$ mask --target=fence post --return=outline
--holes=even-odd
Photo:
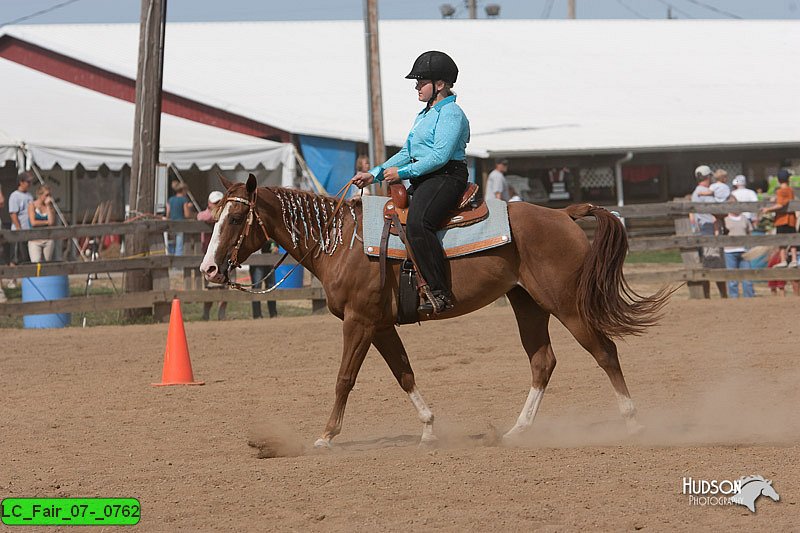
[[[322,314],[326,312],[327,308],[327,304],[325,299],[312,299],[312,314]],[[322,286],[321,282],[313,275],[311,278],[311,287],[314,288],[318,287],[321,288]]]
[[[703,268],[700,259],[698,249],[681,249],[681,255],[684,266],[687,270],[699,268]],[[691,235],[692,231],[690,219],[683,217],[674,220],[676,236]],[[709,282],[688,281],[687,286],[689,290],[690,299],[705,299],[703,284]]]
[[[151,272],[154,291],[166,291],[170,290],[169,268],[151,269]],[[156,322],[167,322],[169,319],[171,306],[169,302],[160,302],[153,305],[153,317]]]

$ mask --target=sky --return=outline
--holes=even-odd
[[[592,19],[666,19],[668,6],[672,6],[672,13],[675,18],[734,19],[800,19],[800,0],[577,0],[577,18]],[[276,20],[328,20],[361,19],[363,15],[363,4],[361,0],[168,0],[168,20],[176,22]],[[5,24],[135,22],[139,20],[140,0],[0,0],[0,27]],[[478,18],[485,18],[484,7],[492,3],[501,5],[500,18],[518,19],[567,18],[567,0],[478,0]],[[440,18],[439,6],[447,2],[457,9],[456,18],[466,18],[465,0],[379,0],[379,17],[387,19],[427,19]],[[48,11],[19,22],[13,22],[20,18],[31,16],[41,11]]]

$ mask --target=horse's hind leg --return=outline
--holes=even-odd
[[[562,321],[564,324],[583,347],[592,354],[598,364],[607,374],[615,391],[620,411],[625,421],[630,434],[638,433],[644,428],[637,420],[635,407],[627,387],[620,364],[616,344],[606,336],[593,332],[576,313]]]
[[[504,435],[503,439],[505,443],[512,444],[532,425],[551,375],[556,365],[556,361],[552,348],[548,331],[549,313],[543,310],[522,287],[518,286],[506,293],[514,310],[523,346],[529,358],[532,375],[531,388],[525,404],[513,428]]]
[[[437,439],[433,433],[433,426],[434,416],[417,389],[413,372],[404,347],[394,326],[376,332],[373,343],[384,359],[401,387],[408,395],[418,414],[419,418],[424,425],[420,446],[433,444]]]
[[[329,448],[331,440],[340,433],[348,396],[355,384],[357,376],[370,345],[374,330],[370,319],[350,316],[346,316],[343,323],[343,353],[337,377],[335,392],[335,401],[333,409],[323,434],[315,443],[315,447],[322,448]]]

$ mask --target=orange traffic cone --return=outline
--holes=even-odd
[[[155,386],[180,385],[201,385],[205,384],[194,380],[183,322],[180,302],[176,297],[172,302],[170,321],[162,375],[162,382],[151,384]]]

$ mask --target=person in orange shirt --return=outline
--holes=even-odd
[[[762,213],[771,212],[776,212],[775,224],[776,234],[792,234],[797,233],[796,227],[797,219],[795,212],[788,209],[788,205],[795,197],[792,189],[789,184],[790,171],[782,168],[778,173],[779,187],[776,192],[776,204],[761,209]],[[788,250],[791,255],[791,262],[787,261],[789,257],[787,253],[787,247],[783,246],[780,248],[781,260],[775,267],[797,267],[797,249],[794,245]],[[793,282],[793,287],[797,295],[800,283]]]

